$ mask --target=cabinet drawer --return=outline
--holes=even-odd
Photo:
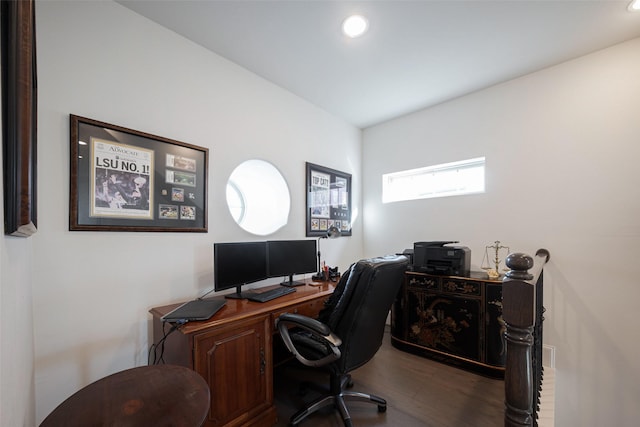
[[[439,279],[435,277],[431,276],[417,275],[412,275],[407,272],[406,279],[407,286],[414,288],[418,288],[424,290],[439,290]]]
[[[272,313],[272,319],[273,331],[276,332],[275,320],[283,313],[289,313],[298,314],[313,318],[316,318],[321,310],[324,306],[325,299],[315,299],[317,300],[308,301],[304,303],[294,305]]]
[[[447,277],[442,279],[442,291],[445,293],[452,293],[456,294],[465,295],[481,296],[481,282],[464,280],[462,279],[455,279]]]

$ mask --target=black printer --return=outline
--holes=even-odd
[[[413,271],[440,275],[463,276],[468,276],[470,272],[470,249],[465,246],[446,246],[455,243],[460,243],[457,241],[431,241],[427,242],[415,242],[413,253]]]

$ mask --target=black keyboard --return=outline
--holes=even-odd
[[[296,292],[296,288],[288,287],[281,286],[281,287],[276,288],[266,291],[254,294],[246,298],[251,301],[260,302],[266,302],[291,293]]]

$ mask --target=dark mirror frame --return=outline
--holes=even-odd
[[[2,82],[2,125],[4,196],[4,234],[26,238],[37,231],[37,82],[36,57],[35,16],[35,2],[31,0],[22,1],[2,1],[0,13],[1,20]]]

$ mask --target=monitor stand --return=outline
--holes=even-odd
[[[254,292],[248,291],[242,292],[241,289],[242,285],[237,285],[236,288],[236,292],[234,293],[226,294],[224,297],[228,299],[246,299],[257,294]]]
[[[286,280],[279,284],[282,286],[289,287],[291,287],[301,286],[305,285],[305,281],[304,280],[300,281],[294,281],[293,278],[293,274],[291,274],[290,276],[289,274],[289,279],[287,282]]]

